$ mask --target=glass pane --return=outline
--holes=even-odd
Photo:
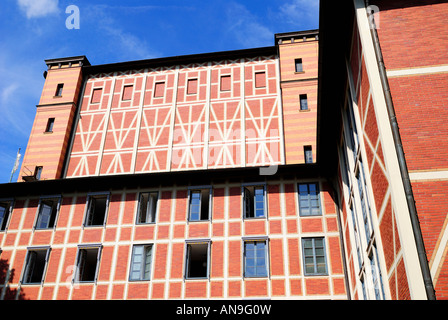
[[[299,191],[300,195],[307,195],[308,193],[308,185],[304,184],[300,184],[299,187]]]

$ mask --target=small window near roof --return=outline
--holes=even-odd
[[[102,89],[103,88],[94,88],[92,94],[91,103],[99,103],[101,101]]]
[[[229,75],[222,75],[221,77],[220,90],[223,91],[230,91],[231,89],[231,76]]]
[[[55,118],[49,118],[47,122],[46,128],[45,132],[53,132],[53,129]]]
[[[296,59],[295,60],[295,72],[303,72],[303,68],[302,59],[300,58]]]
[[[266,73],[264,72],[256,72],[255,75],[255,87],[258,88],[266,87]]]
[[[307,96],[306,94],[302,94],[299,96],[300,102],[300,110],[308,110],[308,105]]]
[[[60,97],[62,96],[62,93],[64,84],[63,83],[59,83],[61,84],[58,84],[56,89],[55,96]]]
[[[266,217],[265,202],[265,186],[247,186],[243,188],[243,198],[244,218],[259,218]]]
[[[158,198],[158,192],[147,192],[140,194],[139,207],[138,212],[137,223],[141,224],[146,223],[154,223],[156,219],[157,202]]]
[[[131,100],[132,97],[132,93],[133,87],[132,85],[126,85],[125,87],[124,85],[123,91],[122,100]]]
[[[103,194],[101,195],[92,195],[88,197],[87,206],[87,211],[84,226],[100,226],[105,224],[108,206],[108,202],[109,198],[107,194]]]
[[[165,86],[165,82],[159,82],[155,83],[154,93],[154,97],[163,97],[164,95]]]
[[[187,84],[187,94],[195,94],[197,93],[198,83],[198,79],[188,79]]]
[[[46,198],[40,200],[38,212],[35,229],[44,229],[53,228],[55,224],[56,219],[59,207],[59,198]]]
[[[190,196],[189,217],[189,221],[198,221],[209,220],[210,218],[211,204],[210,206],[211,194],[211,188],[203,188],[205,189],[190,190]]]

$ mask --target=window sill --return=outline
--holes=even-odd
[[[44,131],[43,134],[51,134],[54,132],[52,131]]]
[[[53,96],[53,98],[62,98],[64,96],[61,95],[59,96]]]
[[[299,109],[299,112],[309,112],[312,110],[308,108],[309,109]]]
[[[294,74],[303,74],[306,72],[304,71],[295,71]]]

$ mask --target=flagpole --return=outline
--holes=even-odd
[[[20,152],[21,148],[19,148],[17,154],[15,163],[11,173],[10,181],[9,181],[11,184],[13,176],[18,167],[21,155]]]

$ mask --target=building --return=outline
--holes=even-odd
[[[0,185],[0,240],[1,256],[0,299],[220,299],[243,298],[312,299],[444,299],[447,293],[446,237],[446,149],[444,145],[447,68],[445,1],[352,1],[340,3],[321,2],[319,30],[275,34],[275,46],[91,66],[86,56],[46,60],[45,82],[18,182]],[[427,28],[436,45],[426,46],[428,39],[413,31]],[[408,32],[395,40],[397,18]],[[427,110],[428,123],[422,126],[418,121],[421,109]],[[406,45],[420,48],[408,55]],[[436,141],[438,153],[427,153]],[[409,91],[418,100],[409,102]],[[440,33],[430,33],[439,25]],[[441,128],[436,137],[434,127]]]

